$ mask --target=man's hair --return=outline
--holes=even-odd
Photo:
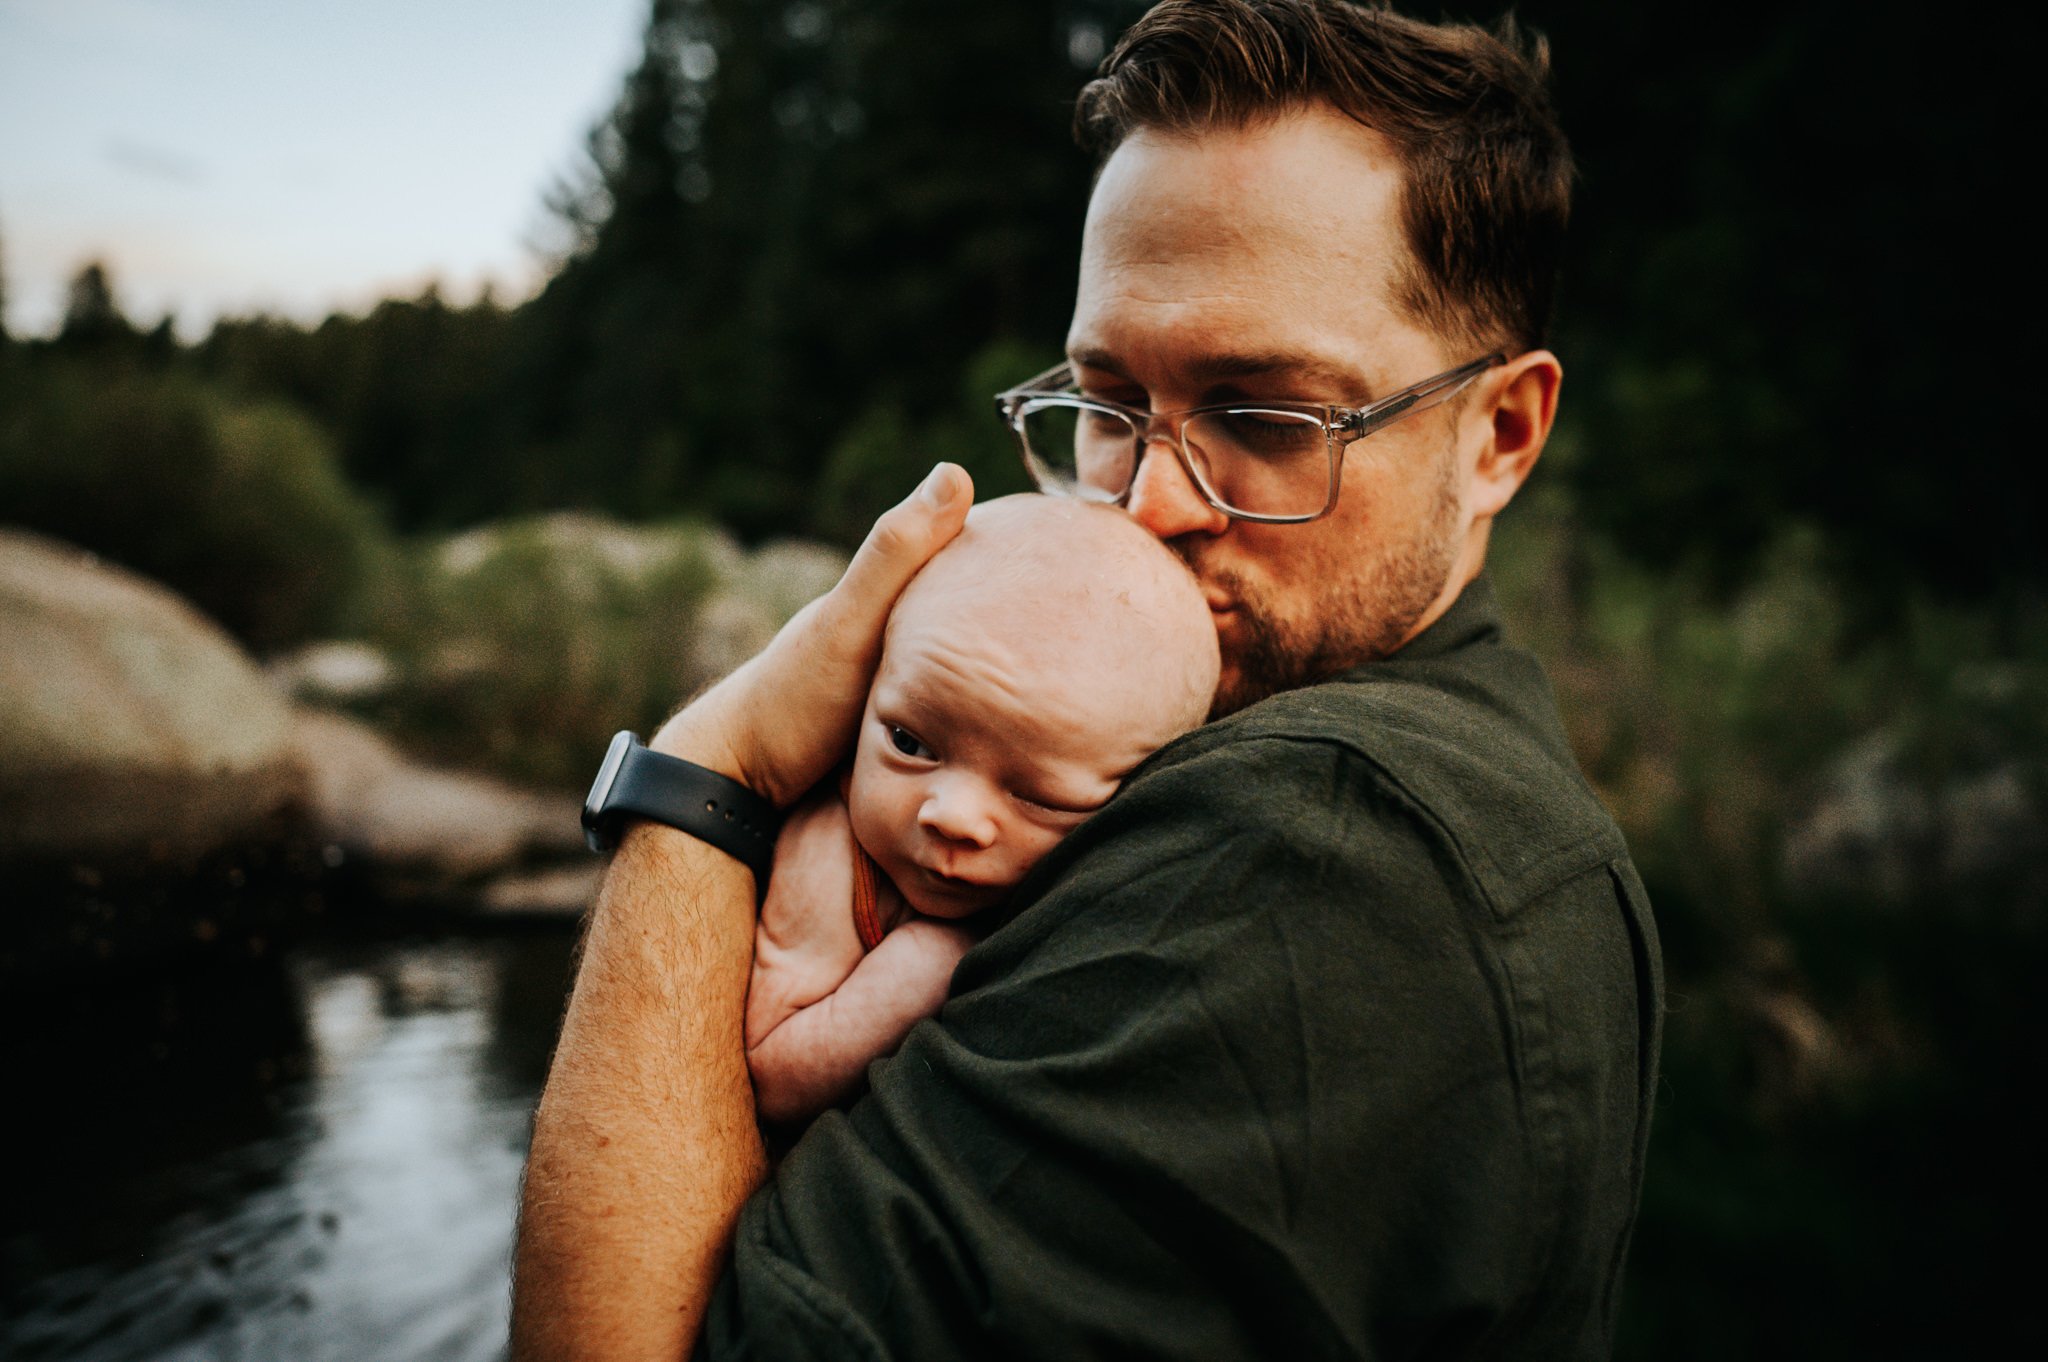
[[[1411,256],[1394,276],[1398,305],[1441,336],[1521,350],[1542,345],[1548,328],[1573,174],[1570,150],[1548,98],[1548,43],[1506,17],[1490,29],[1463,23],[1431,24],[1393,13],[1379,0],[1162,0],[1126,32],[1078,97],[1076,139],[1102,162],[1133,132],[1146,128],[1180,136],[1245,128],[1325,102],[1389,140],[1406,172],[1400,214]]]

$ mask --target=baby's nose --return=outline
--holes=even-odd
[[[992,845],[996,836],[997,826],[984,795],[965,780],[945,780],[933,787],[920,810],[919,824],[933,834],[951,841],[961,842],[983,850]]]

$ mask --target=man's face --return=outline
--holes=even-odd
[[[1410,256],[1397,224],[1401,169],[1380,138],[1332,110],[1318,108],[1244,131],[1175,137],[1144,130],[1130,137],[1107,161],[1091,202],[1084,236],[1077,307],[1066,347],[1083,390],[1093,395],[1160,412],[1241,399],[1298,400],[1358,406],[1470,359],[1397,309],[1393,290]],[[1345,451],[1339,499],[1330,516],[1303,525],[1262,525],[1230,520],[1205,504],[1165,442],[1150,444],[1128,501],[1129,513],[1188,561],[1208,596],[1224,659],[1218,714],[1392,651],[1441,613],[1477,566],[1478,543],[1463,494],[1468,462],[1458,446],[1461,404],[1454,402],[1388,427]]]

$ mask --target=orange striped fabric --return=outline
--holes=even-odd
[[[856,847],[854,868],[853,921],[864,951],[872,951],[885,936],[878,914],[878,886],[879,868],[865,852]]]

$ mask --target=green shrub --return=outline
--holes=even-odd
[[[50,360],[11,367],[0,395],[0,509],[6,520],[65,539],[179,590],[256,650],[272,650],[342,626],[357,613],[387,564],[388,548],[376,513],[342,479],[323,431],[280,403],[241,403],[188,378]]]
[[[1956,784],[2002,770],[2048,804],[2048,634],[2042,615],[1995,618],[1991,610],[1904,601],[1880,635],[1856,630],[1821,540],[1801,527],[1784,528],[1741,583],[1720,588],[1702,572],[1646,570],[1585,529],[1555,489],[1542,489],[1504,522],[1491,559],[1514,633],[1546,662],[1580,761],[1618,819],[1680,942],[1711,951],[1781,927],[1794,891],[1782,882],[1786,835],[1814,810],[1852,748],[1882,743],[1887,779],[1906,798],[1939,803]]]
[[[994,413],[993,394],[1033,375],[1053,361],[1037,349],[1000,341],[975,355],[963,368],[956,400],[945,413],[921,424],[912,422],[899,408],[886,402],[861,412],[845,430],[826,461],[813,499],[815,528],[826,537],[849,548],[858,544],[879,514],[909,493],[937,461],[959,463],[973,477],[977,501],[1031,489],[1012,437]]]
[[[503,523],[410,549],[402,573],[404,588],[388,598],[370,633],[392,654],[400,680],[371,714],[417,751],[456,765],[488,768],[516,779],[571,788],[586,780],[612,733],[628,726],[646,735],[683,699],[692,626],[718,574],[722,547],[715,535],[687,526],[629,529],[585,516],[561,516]]]
[[[2028,1158],[2025,1083],[2043,1040],[2032,1001],[2048,950],[2048,874],[2038,823],[2048,792],[2048,612],[1896,601],[1880,633],[1853,624],[1855,593],[1812,533],[1783,525],[1738,581],[1716,581],[1704,570],[1649,570],[1617,554],[1553,487],[1539,486],[1505,518],[1490,558],[1512,633],[1545,660],[1581,761],[1626,832],[1655,904],[1669,986],[1662,1080],[1616,1355],[1662,1357],[1937,1355],[1954,1340],[1950,1318],[1974,1318],[2011,1293],[1988,1284],[2005,1265],[1992,1224],[2010,1196],[2010,1170]],[[1827,857],[1828,874],[1792,874],[1791,847],[1828,822],[1857,830]]]

